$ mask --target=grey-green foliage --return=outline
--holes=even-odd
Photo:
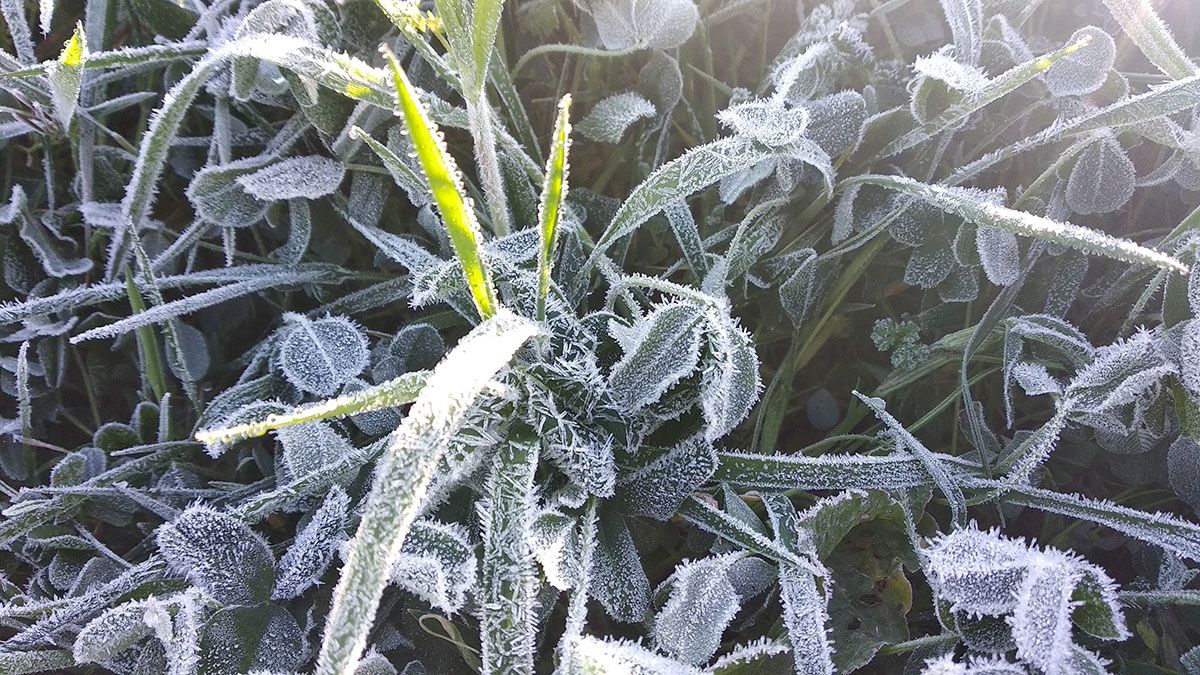
[[[270,596],[275,580],[275,559],[265,540],[257,533],[233,517],[203,506],[194,506],[157,530],[156,539],[160,550],[169,565],[217,600],[226,604],[248,604],[264,600]]]
[[[0,672],[90,664],[120,672],[420,672],[436,670],[687,673],[894,671],[946,673],[1089,672],[1108,658],[1128,668],[1188,666],[1200,635],[1165,604],[1193,605],[1200,411],[1200,281],[1195,268],[1198,81],[1178,9],[1136,0],[1010,3],[952,0],[694,3],[690,0],[523,2],[273,0],[191,7],[141,0],[112,11],[40,2],[43,44],[32,38],[25,3],[0,1],[16,56],[0,54],[5,205],[0,211],[4,391],[16,400],[0,427],[3,507]],[[972,517],[1081,551],[1129,581],[1125,592],[1084,558],[965,525]],[[554,126],[549,103],[566,93],[588,110],[570,135],[565,102]],[[58,59],[56,41],[78,17],[83,25]],[[395,55],[395,72],[376,67],[380,42]]]
[[[634,47],[667,49],[680,46],[690,38],[699,18],[698,8],[691,0],[653,0],[649,2],[635,2],[627,0],[608,2],[593,0],[577,0],[577,5],[592,16],[602,44],[606,49],[619,50]]]
[[[1119,209],[1130,199],[1134,191],[1135,166],[1115,138],[1105,137],[1089,145],[1080,155],[1071,171],[1065,195],[1067,203],[1074,211],[1081,214],[1106,213]]]
[[[1011,630],[1017,657],[1026,664],[1044,672],[1076,672],[1074,663],[1103,664],[1101,658],[1078,644],[1075,634],[1076,627],[1094,637],[1110,640],[1122,640],[1129,636],[1123,609],[1117,597],[1114,583],[1103,570],[1079,558],[1054,549],[1038,549],[1021,541],[1007,538],[994,531],[980,531],[972,525],[932,540],[923,554],[939,600],[949,603],[953,609],[975,615],[1002,616]]]
[[[293,385],[307,392],[322,396],[330,396],[351,378],[357,375],[366,367],[369,355],[367,341],[361,330],[345,317],[330,317],[314,320],[298,315],[289,315],[289,324],[285,329],[280,342],[278,359],[282,372]]]
[[[620,142],[629,128],[640,119],[651,117],[655,114],[655,106],[636,92],[624,92],[599,100],[591,110],[574,128],[580,134],[592,140],[613,144]]]

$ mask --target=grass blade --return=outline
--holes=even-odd
[[[77,106],[82,83],[83,70],[88,57],[88,51],[84,40],[82,24],[77,24],[74,32],[65,45],[57,60],[48,67],[47,77],[49,82],[56,115],[65,130],[69,127]]]
[[[981,226],[992,226],[1021,235],[1074,248],[1091,254],[1127,262],[1151,266],[1182,274],[1188,274],[1188,267],[1176,258],[1127,240],[1114,237],[1102,232],[1070,223],[1059,222],[978,199],[963,189],[927,184],[902,176],[863,175],[843,181],[842,188],[864,183],[876,185],[897,191],[930,204]]]
[[[567,93],[559,102],[557,119],[552,138],[552,145],[548,159],[539,208],[539,224],[540,240],[538,262],[538,278],[537,317],[539,321],[545,321],[545,305],[550,283],[551,261],[555,245],[562,204],[567,195],[569,166],[568,160],[571,126],[569,118],[571,96]]]
[[[948,108],[941,114],[893,141],[880,152],[877,158],[890,157],[911,148],[932,138],[937,134],[957,124],[973,113],[1003,97],[1047,70],[1057,62],[1089,43],[1091,36],[1085,36],[1080,40],[1059,49],[1017,65],[993,79],[982,89]]]
[[[298,407],[287,413],[279,415],[271,415],[261,421],[196,432],[195,438],[207,446],[217,446],[262,436],[271,431],[325,419],[338,418],[400,406],[415,401],[431,374],[427,370],[403,374],[398,377],[353,393]]]
[[[334,594],[316,670],[319,675],[339,675],[352,672],[364,648],[380,599],[440,457],[463,422],[466,413],[492,377],[507,364],[514,354],[536,331],[535,325],[504,311],[476,327],[435,369],[405,419],[391,437],[366,504],[361,521]]]
[[[397,100],[444,223],[459,259],[474,302],[482,318],[487,319],[495,315],[497,303],[489,272],[483,262],[480,252],[480,230],[472,205],[464,195],[460,172],[447,150],[441,134],[418,99],[415,90],[393,55],[388,51],[387,56],[394,78]]]
[[[1103,0],[1105,4],[1127,34],[1152,63],[1164,73],[1175,79],[1182,79],[1200,74],[1200,70],[1187,56],[1173,38],[1164,22],[1156,13],[1149,0]]]

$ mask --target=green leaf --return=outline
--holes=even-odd
[[[571,95],[566,93],[558,103],[558,115],[552,137],[552,143],[546,169],[538,212],[540,239],[538,261],[538,280],[537,315],[538,321],[544,321],[546,298],[549,291],[551,267],[562,206],[567,194],[569,165],[568,160],[571,126],[569,117],[571,102]]]
[[[57,60],[48,67],[47,74],[56,114],[64,129],[69,127],[78,102],[83,72],[88,55],[87,47],[84,39],[82,23],[77,23],[74,33],[66,43]]]
[[[480,229],[472,206],[464,195],[461,174],[448,152],[440,131],[429,117],[423,104],[418,100],[416,92],[393,54],[388,53],[387,57],[393,74],[398,104],[441,215],[460,262],[475,304],[482,318],[487,319],[495,315],[497,303],[489,272],[482,259],[480,251]]]

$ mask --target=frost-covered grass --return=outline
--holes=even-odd
[[[0,0],[0,94],[3,389],[9,403],[0,419],[0,673],[582,673],[699,674],[898,672],[959,675],[1200,672],[1200,65],[1200,6],[1187,0],[426,0],[89,0],[80,4]]]

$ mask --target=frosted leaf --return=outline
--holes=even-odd
[[[572,638],[566,661],[560,665],[559,673],[563,675],[581,675],[591,673],[606,673],[634,675],[701,675],[701,671],[692,666],[658,654],[636,643],[622,640],[605,640],[587,635]]]
[[[84,63],[89,56],[81,24],[79,24],[57,59],[48,66],[46,73],[55,112],[64,129],[69,127],[77,105],[82,82]]]
[[[1090,144],[1080,155],[1071,171],[1067,184],[1066,201],[1072,210],[1080,214],[1108,213],[1119,209],[1133,196],[1136,169],[1116,138],[1109,136]]]
[[[622,478],[618,486],[618,496],[621,504],[631,512],[648,516],[660,520],[666,520],[672,517],[684,499],[710,478],[717,469],[717,455],[711,444],[702,437],[697,436],[672,447],[655,459]],[[638,453],[652,453],[652,448],[642,448]]]
[[[650,596],[650,586],[639,555],[628,528],[619,514],[604,513],[598,522],[596,546],[593,556],[590,591],[613,619],[625,623],[641,623],[649,610]]]
[[[366,337],[353,321],[341,316],[312,320],[298,314],[286,314],[285,319],[289,324],[279,348],[279,363],[287,380],[301,390],[320,396],[331,396],[343,385],[362,371],[367,364],[369,356]]]
[[[971,267],[956,266],[942,283],[938,287],[938,295],[943,302],[952,303],[971,302],[978,297],[980,286],[976,270]]]
[[[780,285],[779,291],[781,303],[794,325],[798,326],[811,315],[824,292],[824,287],[827,282],[818,272],[821,267],[821,262],[814,249],[804,249],[797,253],[801,260],[784,283]]]
[[[251,157],[220,165],[210,165],[195,173],[185,193],[199,216],[208,222],[225,227],[248,227],[264,219],[268,204],[247,192],[236,178],[250,174],[269,164],[270,157]]]
[[[76,663],[96,663],[106,661],[125,651],[144,638],[151,635],[151,626],[144,620],[149,600],[137,600],[123,603],[106,610],[87,624],[76,637],[72,648]]]
[[[1189,275],[1187,295],[1189,305],[1193,315],[1200,319],[1200,263],[1192,267]]]
[[[933,539],[924,553],[927,572],[938,596],[953,604],[952,609],[976,613],[997,615],[1009,612],[1016,602],[1012,592],[1024,579],[1031,554],[1028,547],[1021,542],[1003,537],[994,531],[979,531],[972,523],[971,527],[958,529]]]
[[[272,671],[290,671],[299,665],[306,651],[302,631],[293,616],[281,607],[267,603],[254,605],[227,607],[217,611],[205,623],[200,641],[200,672],[216,675],[234,675],[256,669]]]
[[[867,115],[867,104],[861,93],[854,91],[842,91],[804,104],[809,113],[809,120],[804,135],[812,140],[831,157],[837,157],[858,144]]]
[[[782,566],[780,570],[781,599],[784,607],[784,620],[795,663],[795,672],[800,675],[832,675],[835,671],[833,660],[834,647],[828,633],[830,622],[828,611],[828,596],[818,588],[815,576],[807,570],[791,566]]]
[[[1064,404],[1071,410],[1095,414],[1105,413],[1115,407],[1132,401],[1167,375],[1177,373],[1176,366],[1168,361],[1159,348],[1152,335],[1146,332],[1138,332],[1129,338],[1098,349],[1094,361],[1080,370],[1067,386],[1064,395]]]
[[[1065,667],[1071,658],[1073,644],[1071,615],[1072,607],[1071,599],[1076,585],[1082,578],[1071,559],[1060,553],[1048,552],[1028,560],[1028,573],[1016,592],[1016,603],[1010,620],[1017,649],[1018,658],[1047,672],[1070,672]]]
[[[265,540],[245,524],[204,506],[193,506],[157,530],[156,537],[160,551],[171,567],[223,604],[247,604],[266,599],[270,595],[275,579],[274,558]]]
[[[340,162],[326,157],[315,155],[311,156],[290,157],[247,174],[235,178],[247,193],[263,201],[274,201],[301,198],[313,199],[327,195],[337,190],[345,174],[345,168]]]
[[[1065,358],[1067,362],[1078,368],[1090,363],[1094,359],[1096,351],[1086,336],[1077,328],[1068,322],[1058,317],[1046,315],[1028,315],[1010,319],[1005,341],[1014,340],[1018,345],[1018,352],[1026,342],[1033,342],[1040,346],[1049,348]]]
[[[954,662],[953,653],[949,653],[942,656],[927,660],[919,675],[1028,675],[1028,670],[1022,665],[1010,662],[1001,657],[972,656],[969,660],[963,663]]]
[[[534,520],[531,526],[531,540],[533,555],[540,565],[547,583],[558,590],[567,590],[573,587],[578,577],[579,557],[581,543],[578,537],[576,519],[554,510],[546,510],[539,514]]]
[[[397,670],[388,660],[388,659],[371,647],[360,660],[355,669],[354,675],[397,675]],[[405,673],[409,672],[406,667]]]
[[[726,435],[748,416],[758,398],[762,385],[758,370],[758,359],[751,336],[740,326],[735,318],[722,311],[710,309],[706,312],[708,319],[705,334],[708,347],[701,365],[702,375],[700,398],[706,424],[705,437],[711,442]]]
[[[1052,94],[1059,96],[1080,96],[1092,93],[1104,85],[1113,66],[1116,54],[1116,47],[1113,38],[1105,31],[1094,26],[1088,26],[1077,30],[1067,41],[1068,44],[1076,43],[1085,37],[1090,37],[1090,42],[1055,63],[1044,75],[1045,81]]]
[[[349,497],[340,486],[333,485],[323,502],[305,526],[296,536],[292,544],[280,560],[280,569],[272,595],[272,599],[289,599],[299,597],[310,587],[317,585],[331,562],[338,540],[342,535],[349,505]]]
[[[1020,270],[1020,254],[1018,241],[1014,233],[988,226],[979,226],[976,231],[976,244],[980,261],[989,281],[1000,286],[1007,286],[1016,281]]]
[[[1103,640],[1118,641],[1125,640],[1131,635],[1127,627],[1122,605],[1115,582],[1098,566],[1074,560],[1075,565],[1081,576],[1072,594],[1073,609],[1071,615],[1074,624],[1090,635]]]
[[[748,556],[736,560],[730,567],[728,573],[729,580],[740,599],[744,603],[764,592],[776,582],[778,577],[775,566],[760,557]]]
[[[1197,513],[1200,513],[1200,443],[1182,434],[1170,447],[1167,456],[1167,469],[1170,482],[1175,493]]]
[[[1017,364],[1012,368],[1011,375],[1027,395],[1033,396],[1051,393],[1056,394],[1061,394],[1062,389],[1060,384],[1049,373],[1045,366],[1039,364],[1022,362]]]
[[[211,359],[207,343],[202,333],[190,325],[179,320],[171,320],[170,323],[178,350],[176,354],[179,358],[167,358],[168,365],[172,373],[182,381],[198,381],[206,375],[211,364]]]
[[[704,145],[694,147],[655,170],[629,194],[600,238],[590,260],[592,264],[619,239],[632,233],[645,222],[672,203],[761,161],[775,156],[775,151],[742,136],[735,136],[719,139]]]
[[[702,313],[693,303],[669,303],[659,307],[632,326],[626,327],[613,320],[609,328],[625,354],[611,369],[608,385],[614,400],[622,411],[633,412],[659,400],[667,390],[694,370],[699,360]]]
[[[753,100],[731,106],[719,112],[716,119],[736,134],[750,138],[769,147],[781,147],[795,142],[803,136],[809,122],[809,111],[804,108],[788,108],[780,102],[765,100]]]
[[[715,654],[721,643],[721,635],[740,607],[740,598],[727,576],[731,566],[742,554],[732,553],[698,561],[681,563],[667,582],[670,594],[664,608],[655,616],[654,633],[656,645],[685,663],[698,664],[706,662]]]
[[[43,650],[15,650],[0,652],[0,672],[11,673],[15,675],[26,673],[57,672],[63,672],[76,664],[71,653],[60,649],[47,649]]]
[[[913,64],[914,71],[919,75],[942,82],[950,88],[964,94],[971,94],[982,90],[989,82],[987,75],[982,69],[976,66],[966,64],[955,59],[949,52],[949,48],[944,48],[928,56],[918,57]]]
[[[422,520],[414,523],[408,537],[405,541],[391,575],[392,583],[414,594],[435,608],[448,613],[455,613],[464,606],[468,590],[473,586],[477,564],[474,547],[470,544],[468,534],[461,526],[430,520]]]
[[[655,106],[636,92],[625,92],[607,97],[597,102],[586,117],[574,125],[574,129],[585,137],[595,141],[613,144],[619,143],[630,126],[641,119],[652,117],[656,114]]]
[[[1011,627],[1004,616],[977,614],[959,611],[953,613],[953,622],[964,643],[971,651],[980,653],[1003,654],[1015,649],[1015,641],[1013,640]]]
[[[718,192],[723,203],[730,204],[736,201],[748,190],[754,187],[773,174],[779,166],[778,159],[771,158],[754,163],[745,169],[724,177],[719,181]]]
[[[979,60],[983,44],[983,27],[984,13],[982,0],[939,0],[950,28],[955,47],[956,56],[965,63],[975,64]]]
[[[576,0],[576,4],[591,14],[596,24],[601,43],[609,50],[620,50],[634,47],[668,49],[680,46],[691,37],[699,18],[699,12],[692,0]]]
[[[955,264],[952,250],[945,243],[932,238],[920,247],[912,251],[905,269],[904,282],[909,285],[924,288],[934,288],[944,280],[949,275]]]
[[[1180,378],[1184,386],[1193,396],[1200,397],[1200,319],[1193,319],[1184,323],[1183,335],[1180,340],[1180,352],[1179,356]],[[1198,275],[1193,271],[1193,277]]]
[[[283,459],[289,478],[299,478],[333,465],[341,460],[354,454],[355,450],[348,440],[336,431],[327,422],[314,422],[278,429],[275,434],[283,447]]]

